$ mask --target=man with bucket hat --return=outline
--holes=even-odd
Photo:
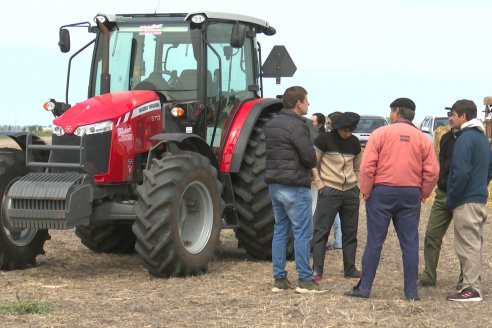
[[[321,280],[323,273],[327,239],[336,216],[339,212],[342,234],[342,248],[344,268],[344,277],[349,278],[360,278],[360,272],[355,265],[357,242],[358,216],[360,199],[359,198],[358,178],[361,159],[361,146],[359,140],[351,134],[357,126],[360,117],[357,113],[346,112],[337,116],[332,123],[332,130],[317,137],[314,143],[318,165],[313,171],[315,178],[315,183],[319,191],[318,202],[314,220],[313,253],[313,272],[315,280]]]

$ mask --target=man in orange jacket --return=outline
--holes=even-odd
[[[435,187],[438,177],[439,168],[432,142],[419,130],[412,124],[415,114],[415,103],[409,98],[398,98],[390,104],[391,111],[390,116],[391,124],[375,130],[370,137],[363,154],[360,173],[360,188],[363,198],[366,202],[367,226],[367,242],[362,260],[362,277],[357,285],[344,295],[355,297],[369,298],[381,254],[382,247],[387,235],[389,225],[392,219],[401,246],[404,271],[404,292],[407,300],[419,300],[417,285],[419,253],[419,240],[418,229],[420,214],[420,202],[429,197]]]

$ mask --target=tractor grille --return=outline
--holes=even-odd
[[[111,131],[90,135],[86,135],[87,162],[87,166],[91,169],[93,174],[102,174],[107,172],[110,153],[111,137]],[[52,150],[52,162],[67,163],[80,163],[80,153],[76,151],[64,150]],[[68,145],[73,146],[80,145],[81,138],[73,134],[60,136],[53,135],[52,140],[52,145]],[[53,172],[61,172],[61,169],[53,169]]]
[[[15,209],[28,209],[35,212],[40,211],[64,211],[66,207],[66,203],[65,200],[48,200],[44,199],[40,200],[32,199],[12,199],[12,207]]]

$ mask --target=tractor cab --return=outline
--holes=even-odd
[[[209,145],[215,148],[220,146],[221,135],[228,116],[242,102],[260,97],[261,85],[259,58],[260,54],[257,48],[256,33],[272,35],[276,32],[267,22],[251,17],[228,14],[204,12],[187,14],[125,15],[96,15],[95,20],[97,26],[88,29],[97,34],[92,68],[89,86],[89,98],[108,93],[136,90],[149,90],[157,93],[161,99],[163,111],[163,130],[167,132],[195,134],[206,140]],[[60,47],[63,52],[69,51],[70,42],[68,30],[65,25],[60,32]]]

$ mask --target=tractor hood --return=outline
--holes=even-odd
[[[147,103],[154,101],[159,100],[158,96],[155,92],[142,90],[143,91],[124,91],[100,95],[76,104],[68,110],[61,116],[53,120],[53,124],[62,127],[66,133],[71,133],[78,127],[99,122],[116,119],[124,115],[134,109]]]

